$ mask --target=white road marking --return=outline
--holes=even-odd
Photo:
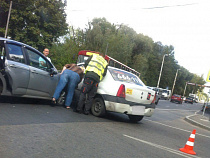
[[[193,131],[186,130],[176,127],[175,127],[168,125],[155,121],[154,121],[147,119],[143,119],[154,123],[155,123],[168,127],[182,131],[191,133]],[[202,134],[196,133],[196,135],[199,135],[205,137],[210,138],[210,136],[207,136]]]
[[[182,152],[177,149],[178,150],[176,150],[166,147],[153,143],[143,140],[130,136],[124,134],[122,135],[128,138],[131,138],[132,139],[146,144],[160,149],[173,153],[181,156],[189,158],[189,157],[200,158],[197,156],[193,155],[189,155]]]
[[[167,109],[155,108],[155,110],[166,111],[193,111],[193,112],[197,110],[189,110],[185,109],[187,110],[183,109]]]

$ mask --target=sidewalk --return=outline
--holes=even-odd
[[[199,111],[194,114],[189,116],[187,116],[185,118],[185,120],[190,123],[192,124],[200,127],[210,131],[210,112],[205,112],[204,116],[202,111]]]

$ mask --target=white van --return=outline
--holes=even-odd
[[[162,94],[161,98],[166,99],[164,100],[169,100],[171,94],[171,90],[163,89],[162,90]]]

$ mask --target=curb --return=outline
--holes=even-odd
[[[184,119],[184,120],[194,125],[198,126],[207,130],[210,131],[210,127],[209,127],[198,122],[190,118],[190,117],[198,115],[199,114],[192,114],[194,115],[186,116]]]

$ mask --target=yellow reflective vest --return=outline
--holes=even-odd
[[[86,68],[85,74],[87,71],[92,71],[99,75],[100,79],[100,81],[102,80],[104,72],[105,69],[108,64],[106,60],[101,56],[99,55],[93,54],[92,58],[88,64]]]

